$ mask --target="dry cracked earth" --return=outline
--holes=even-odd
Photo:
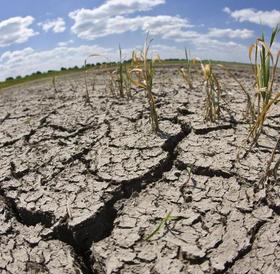
[[[248,133],[248,125],[244,118],[245,98],[237,84],[220,71],[219,75],[224,95],[222,118],[218,123],[212,124],[203,121],[203,93],[200,73],[195,74],[194,89],[190,90],[184,83],[175,67],[165,67],[158,70],[155,81],[154,91],[157,96],[157,103],[161,132],[156,135],[150,131],[149,110],[142,90],[133,90],[133,100],[112,98],[106,90],[106,73],[94,76],[96,84],[94,89],[90,91],[91,106],[85,104],[85,85],[82,75],[72,75],[58,80],[56,93],[49,81],[36,82],[2,91],[0,98],[0,273],[6,274],[39,273],[107,273],[135,274],[220,273],[280,273],[280,210],[279,181],[270,177],[265,184],[259,184],[279,134],[280,124],[279,106],[274,106],[258,143],[246,157],[237,162],[237,154]],[[251,90],[253,79],[247,69],[235,68],[233,73]],[[161,223],[161,227],[150,239],[146,239]],[[164,223],[160,221],[169,213],[172,217]],[[275,84],[279,87],[279,78]],[[280,155],[277,149],[276,158]]]

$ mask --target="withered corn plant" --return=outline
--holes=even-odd
[[[276,61],[274,59],[272,51],[272,47],[278,34],[280,30],[277,25],[273,30],[271,34],[269,43],[266,42],[264,32],[261,37],[256,39],[256,42],[249,47],[249,57],[252,64],[252,67],[255,78],[255,81],[258,113],[260,113],[262,108],[267,104],[271,98],[274,81],[277,67],[279,59],[280,51],[276,54]]]
[[[246,140],[250,145],[249,150],[256,144],[262,132],[264,123],[271,108],[280,101],[280,92],[273,93],[273,87],[280,55],[280,49],[274,55],[272,49],[277,36],[280,31],[279,25],[272,30],[269,41],[270,42],[266,42],[264,33],[260,38],[256,38],[256,42],[249,47],[249,58],[251,62],[253,72],[255,79],[254,90],[255,88],[255,98],[247,91],[239,80],[223,65],[218,65],[221,67],[239,84],[247,99],[247,109],[246,113],[250,118],[250,127],[248,136]]]
[[[155,98],[152,91],[153,87],[153,81],[155,73],[154,64],[159,58],[158,54],[155,58],[148,59],[148,55],[151,42],[152,42],[147,35],[144,46],[143,50],[137,54],[135,51],[132,54],[132,68],[130,71],[130,77],[132,82],[136,87],[140,87],[144,89],[146,93],[146,97],[147,97],[150,109],[150,118],[153,132],[159,132],[159,125],[158,116],[156,108]]]
[[[214,122],[220,119],[221,111],[220,103],[221,99],[221,88],[219,82],[216,77],[212,70],[212,67],[210,63],[206,64],[201,63],[200,61],[203,73],[204,79],[204,92],[206,96],[205,99],[205,120],[208,121]]]
[[[193,89],[193,82],[191,72],[191,65],[192,61],[190,59],[190,51],[189,54],[186,48],[185,49],[186,66],[186,68],[184,68],[184,67],[180,69],[180,72],[183,78],[188,85],[190,89]]]
[[[280,101],[280,92],[273,94],[273,86],[276,74],[280,53],[279,49],[275,56],[273,55],[272,48],[274,44],[276,38],[280,30],[278,25],[272,31],[269,43],[266,42],[264,34],[259,38],[257,38],[256,42],[249,47],[249,57],[252,64],[252,68],[254,73],[255,78],[256,100],[255,104],[256,118],[251,128],[249,133],[248,140],[252,138],[252,144],[256,143],[262,131],[265,120],[272,106]]]
[[[268,102],[261,108],[260,113],[258,113],[255,123],[251,126],[248,136],[247,140],[249,141],[252,137],[251,146],[252,146],[256,143],[257,143],[259,137],[262,131],[264,123],[269,112],[272,106],[275,105],[280,102],[280,91],[274,95],[272,99],[271,97]]]
[[[116,86],[119,93],[119,96],[123,98],[125,95],[129,98],[131,98],[131,83],[129,73],[125,63],[124,62],[122,54],[122,50],[120,46],[119,47],[119,56],[120,60],[118,64],[117,68],[114,72],[113,75],[116,83],[115,88]]]

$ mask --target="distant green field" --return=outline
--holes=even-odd
[[[19,78],[15,78],[0,82],[0,89],[2,89],[21,84],[28,82],[37,80],[50,78],[54,77],[63,76],[71,73],[80,72],[84,71],[84,68],[71,68],[71,69],[56,71],[43,72],[37,73]],[[186,60],[183,60],[172,59],[168,60],[164,60],[162,61],[160,66],[163,65],[181,65],[183,66],[186,62]],[[211,60],[210,62],[214,64],[219,63],[231,65],[242,66],[248,66],[248,64],[241,63],[235,62],[228,62]],[[113,65],[107,64],[103,65],[91,67],[88,69],[92,69],[97,70],[100,68],[105,68],[103,67],[111,68],[115,66]],[[205,61],[203,62],[209,62],[207,61],[209,60]]]
[[[44,72],[46,73],[34,74],[30,75],[20,78],[8,80],[0,82],[0,89],[2,89],[7,88],[12,86],[21,84],[32,81],[49,78],[65,75],[67,74],[81,71],[81,69],[72,69],[70,70],[62,71]]]

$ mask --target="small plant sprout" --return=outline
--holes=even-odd
[[[119,93],[120,97],[124,97],[124,68],[125,70],[122,57],[122,50],[119,44],[119,56],[120,60],[117,71],[117,76],[118,76],[117,80]]]
[[[159,132],[159,127],[158,116],[156,108],[155,98],[153,92],[152,93],[154,74],[155,76],[154,63],[160,60],[159,55],[156,56],[150,60],[148,59],[148,55],[151,42],[152,42],[147,35],[143,50],[137,54],[135,51],[132,54],[132,68],[130,71],[130,77],[132,82],[136,87],[140,87],[144,89],[146,93],[146,97],[147,97],[150,109],[150,118],[152,126],[152,130],[155,132]]]
[[[178,217],[173,217],[171,212],[170,212],[163,218],[162,218],[160,222],[156,227],[145,239],[147,241],[151,240],[151,238],[155,236],[155,235],[160,232],[159,231],[171,221],[178,219],[176,218]]]
[[[92,107],[92,105],[90,99],[88,84],[88,72],[87,67],[88,63],[88,59],[92,57],[97,57],[102,55],[98,54],[91,54],[91,56],[90,54],[86,60],[85,58],[84,65],[84,74],[85,88],[86,92],[85,97],[85,104],[87,104]],[[94,91],[94,86],[93,89]],[[94,82],[95,84],[95,81]]]
[[[85,69],[84,73],[85,87],[86,92],[85,97],[85,104],[87,104],[91,106],[89,91],[88,89],[87,78],[88,71],[87,70],[87,60],[85,60],[84,65],[84,69]]]
[[[57,92],[56,83],[56,76],[53,76],[52,79],[52,85],[55,92]]]
[[[116,85],[114,84],[110,85],[113,86],[115,89],[117,86],[118,93],[119,91],[119,97],[124,98],[126,94],[129,99],[131,96],[131,83],[128,71],[123,58],[121,46],[119,46],[119,57],[120,59],[116,70],[114,71],[111,79],[116,82]]]
[[[221,93],[221,88],[219,83],[215,75],[212,70],[212,67],[210,63],[206,64],[204,64],[198,59],[200,62],[204,78],[204,93],[206,94],[205,103],[205,120],[208,121],[214,122],[220,118],[221,111],[220,107]]]
[[[180,72],[183,78],[186,82],[191,90],[192,88],[193,90],[193,84],[191,72],[191,65],[192,61],[189,59],[190,55],[190,51],[189,54],[186,48],[185,49],[186,64],[186,68],[182,67],[180,70]]]

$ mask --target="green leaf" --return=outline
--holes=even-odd
[[[175,218],[171,216],[171,212],[170,212],[163,218],[162,219],[158,225],[158,226],[144,239],[148,241],[160,231],[162,227],[166,225],[167,222],[172,220]]]

